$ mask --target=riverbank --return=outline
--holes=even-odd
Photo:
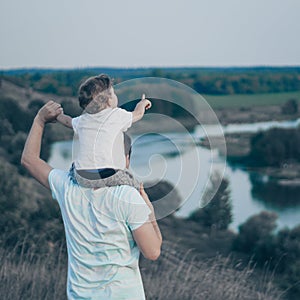
[[[294,162],[287,162],[283,163],[280,167],[251,167],[247,166],[247,160],[250,153],[251,147],[251,140],[255,133],[250,133],[246,132],[244,133],[237,133],[225,134],[226,148],[226,153],[222,153],[223,149],[220,149],[220,155],[226,155],[227,160],[230,165],[234,167],[241,168],[248,170],[248,171],[257,173],[260,178],[271,180],[275,181],[277,185],[281,186],[290,187],[300,187],[300,163]],[[201,146],[209,149],[210,145],[208,139],[204,138],[200,143]],[[210,137],[211,143],[214,144],[219,144],[216,142],[212,142],[212,139],[221,139],[218,137]]]
[[[277,105],[271,105],[249,106],[245,107],[241,105],[240,107],[233,107],[214,109],[215,112],[219,120],[222,125],[234,124],[249,123],[249,124],[259,122],[278,121],[291,120],[300,118],[300,111],[298,108],[298,112],[294,114],[283,114],[281,110],[281,106]]]

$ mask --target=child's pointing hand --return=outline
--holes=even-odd
[[[152,106],[152,105],[151,101],[145,98],[145,94],[142,94],[142,99],[140,100],[144,102],[145,111],[146,110],[147,110],[151,108]]]

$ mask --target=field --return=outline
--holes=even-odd
[[[300,102],[300,90],[295,92],[274,93],[258,94],[246,94],[224,95],[203,95],[203,96],[211,106],[213,109],[232,108],[248,107],[257,106],[269,106],[280,105],[284,103],[290,99],[294,99]]]
[[[226,300],[260,299],[269,300],[281,300],[283,295],[272,283],[272,274],[267,270],[258,275],[250,265],[243,266],[230,258],[218,257],[208,260],[199,261],[196,255],[190,251],[182,252],[177,248],[176,244],[164,243],[162,255],[155,263],[142,259],[141,264],[141,273],[143,278],[147,299],[166,300],[204,299],[209,300],[219,299]],[[52,251],[43,255],[36,255],[31,252],[21,255],[15,250],[10,251],[0,250],[0,292],[2,300],[19,299],[43,300],[51,299],[62,300],[66,299],[66,287],[67,265],[64,251],[61,247],[53,245]]]

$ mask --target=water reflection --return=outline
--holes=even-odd
[[[253,198],[259,201],[263,202],[266,208],[271,208],[275,210],[280,211],[292,208],[300,208],[300,186],[295,185],[295,186],[284,185],[280,183],[280,181],[272,179],[266,180],[261,176],[255,173],[250,173],[250,178],[252,186],[251,193]]]
[[[194,210],[198,208],[205,186],[210,168],[212,157],[216,163],[216,167],[223,169],[223,159],[219,156],[217,151],[210,152],[209,150],[199,146],[195,146],[194,140],[200,136],[196,134],[192,137],[182,133],[168,133],[167,137],[159,134],[151,135],[152,134],[144,135],[143,138],[135,137],[134,141],[132,161],[132,170],[144,181],[152,182],[150,186],[155,185],[164,180],[166,180],[176,186],[181,199],[186,200],[179,210],[175,213],[179,217],[186,217]],[[279,215],[278,222],[279,227],[287,226],[292,227],[300,223],[300,187],[294,186],[284,186],[273,180],[268,180],[268,176],[262,177],[252,172],[238,168],[232,168],[228,166],[225,177],[229,180],[233,207],[234,220],[230,227],[235,229],[249,217],[264,210],[270,210],[275,212]],[[71,161],[72,142],[57,142],[53,146],[49,163],[54,167],[61,168],[66,170],[70,167]],[[178,182],[178,174],[181,166],[184,166],[184,175]],[[195,162],[199,157],[200,163],[200,173],[195,166]],[[190,182],[198,176],[197,183]]]

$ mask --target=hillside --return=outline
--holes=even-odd
[[[44,103],[52,99],[54,99],[58,102],[68,101],[72,101],[76,102],[77,99],[74,97],[64,97],[56,95],[39,92],[31,88],[25,87],[20,86],[16,84],[9,80],[1,78],[0,81],[0,95],[2,99],[10,99],[14,100],[23,108],[27,109],[29,104],[33,101],[40,101]]]
[[[164,242],[160,258],[155,263],[141,258],[140,267],[147,299],[152,300],[189,300],[194,299],[217,300],[244,300],[253,299],[276,300],[283,299],[283,294],[271,283],[272,275],[268,273],[259,273],[249,266],[242,266],[228,257],[222,257],[218,256],[209,260],[198,260],[196,254],[191,251],[182,251],[181,246],[168,242]],[[38,300],[42,299],[49,300],[55,299],[62,300],[66,299],[65,289],[67,272],[65,255],[61,246],[52,244],[52,251],[43,255],[40,255],[38,259],[34,259],[32,253],[24,254],[20,257],[15,251],[9,253],[0,248],[0,278],[1,282],[0,291],[3,300],[20,299]]]
[[[42,104],[51,99],[62,103],[66,113],[77,116],[80,112],[76,98],[73,93],[77,84],[68,74],[44,73],[37,74],[35,69],[32,73],[19,73],[6,75],[1,78],[0,93],[0,174],[2,179],[0,189],[0,209],[5,212],[1,219],[2,228],[0,254],[1,295],[8,295],[6,299],[17,299],[21,295],[28,299],[64,299],[66,272],[66,248],[64,242],[63,226],[58,206],[51,198],[51,194],[35,182],[20,165],[20,156],[32,121],[37,111]],[[229,230],[218,230],[213,226],[203,227],[201,223],[170,216],[158,221],[165,239],[161,257],[155,264],[141,259],[141,269],[147,295],[149,299],[214,299],[279,299],[285,296],[274,287],[272,274],[268,273],[264,267],[256,268],[249,264],[249,255],[231,250],[237,235]],[[267,120],[271,118],[288,118],[292,116],[282,114],[280,103],[269,102],[265,105],[257,105],[254,95],[242,94],[256,105],[252,106],[240,107],[237,100],[230,102],[232,95],[218,95],[218,101],[228,100],[225,106],[220,106],[215,110],[222,123]],[[72,131],[64,128],[57,124],[51,124],[47,126],[42,145],[42,157],[47,161],[51,144],[56,140],[72,139]],[[287,267],[282,274],[276,274],[277,282],[285,282],[285,288],[298,290],[295,281],[298,277],[298,269],[293,273],[286,274]],[[191,88],[198,79],[189,77],[196,70],[186,68],[181,75],[170,70],[170,77],[181,78],[182,82],[190,83]],[[208,82],[215,82],[215,76],[220,75],[220,70],[205,70]],[[280,79],[286,72],[292,77],[298,75],[298,70],[278,70]],[[269,73],[273,70],[248,70],[246,76]],[[226,72],[244,78],[242,70],[222,70],[224,78]],[[258,241],[267,248],[269,239]],[[72,88],[66,87],[67,77],[72,83]],[[292,245],[295,249],[295,259],[299,258],[297,247]],[[284,256],[291,249],[287,247],[282,250]],[[18,288],[12,289],[12,282],[17,283]],[[162,105],[156,109],[168,109]],[[179,113],[169,109],[168,113]],[[150,70],[158,75],[158,70]],[[288,97],[293,91],[284,94]],[[285,234],[290,234],[292,240],[294,232]],[[75,71],[74,78],[79,76]],[[270,262],[267,256],[266,265]],[[162,131],[162,123],[158,124]],[[294,276],[292,281],[288,275]],[[168,70],[162,70],[162,75]],[[298,112],[292,117],[298,117]],[[288,99],[284,98],[283,103]]]
[[[300,103],[300,91],[291,91],[293,92],[258,94],[254,94],[214,95],[205,94],[204,98],[214,110],[221,124],[236,123],[247,123],[277,120],[284,120],[290,117],[282,113],[281,108],[288,100],[293,99]],[[26,80],[12,78],[0,77],[0,95],[1,99],[11,99],[16,101],[23,109],[28,109],[29,103],[39,105],[48,101],[51,99],[62,104],[64,109],[65,113],[75,116],[79,115],[82,111],[79,107],[76,95],[62,95],[55,93],[46,93],[35,89],[26,85]],[[189,121],[189,114],[183,111],[178,107],[171,107],[168,103],[155,100],[153,108],[151,112],[166,114],[172,116],[181,117],[181,122],[186,122],[188,127],[191,127],[194,122],[192,117]],[[300,108],[298,113],[292,116],[292,118],[300,118]],[[183,83],[186,80],[182,78]],[[137,123],[136,127],[140,127]]]

